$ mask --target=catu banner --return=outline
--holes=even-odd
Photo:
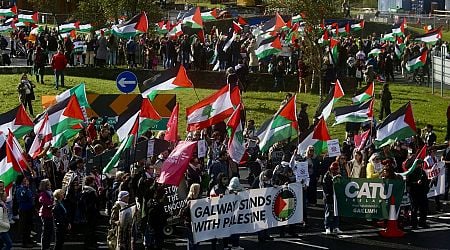
[[[193,235],[195,243],[215,238],[222,238],[227,237],[233,234],[252,233],[269,228],[298,223],[303,221],[303,201],[301,185],[297,182],[283,187],[276,187],[246,190],[235,194],[229,194],[222,197],[216,197],[192,200],[190,209]]]
[[[355,217],[371,219],[389,219],[389,206],[394,203],[397,211],[401,203],[405,188],[405,182],[401,179],[371,179],[357,178],[359,179],[345,178],[334,178],[334,186],[335,196],[337,200],[338,214],[339,216],[350,217]]]

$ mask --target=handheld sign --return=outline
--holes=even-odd
[[[328,140],[327,143],[328,149],[328,153],[329,157],[333,157],[338,156],[341,154],[339,143],[339,141],[338,139],[334,139],[332,140]]]
[[[138,82],[135,74],[129,71],[123,71],[117,76],[116,81],[117,86],[120,91],[124,93],[129,93],[133,91],[136,87]]]

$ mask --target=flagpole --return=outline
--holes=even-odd
[[[199,97],[194,86],[193,85],[194,92],[198,100],[199,101],[200,101]]]

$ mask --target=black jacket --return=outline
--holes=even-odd
[[[56,228],[62,230],[66,230],[68,226],[69,222],[69,219],[67,211],[60,202],[57,202],[53,208],[52,210],[54,221]]]
[[[329,172],[328,170],[324,176],[322,186],[323,184],[323,195],[324,203],[329,204],[333,204],[333,190],[334,192],[333,185],[333,177],[330,171]]]

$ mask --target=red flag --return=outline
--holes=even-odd
[[[167,124],[167,128],[164,139],[165,140],[172,142],[176,142],[178,139],[178,127],[179,107],[179,103],[176,103],[176,105],[171,115]]]
[[[238,18],[238,23],[241,25],[248,25],[247,21],[245,21],[245,19],[240,16]]]
[[[355,147],[358,149],[356,150],[360,150],[364,148],[369,137],[371,129],[370,131],[370,129],[360,134],[358,134],[354,135],[354,139]]]
[[[350,23],[347,23],[345,29],[347,34],[349,35],[351,30]]]
[[[182,178],[188,167],[191,158],[193,153],[197,146],[197,141],[180,141],[164,162],[161,168],[161,172],[160,176],[157,181],[158,183],[178,186]]]

